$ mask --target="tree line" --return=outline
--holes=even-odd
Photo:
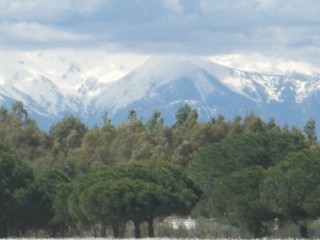
[[[226,121],[222,115],[205,122],[198,122],[198,113],[188,105],[181,106],[176,113],[176,122],[169,127],[165,124],[160,112],[155,111],[148,120],[142,120],[134,109],[128,113],[128,121],[116,126],[111,121],[106,113],[103,125],[89,128],[75,116],[71,115],[52,125],[49,131],[43,131],[29,115],[21,102],[15,102],[9,110],[3,106],[0,110],[0,187],[0,237],[38,235],[41,230],[51,237],[80,236],[83,231],[91,230],[93,236],[105,236],[109,227],[115,237],[122,237],[128,223],[132,223],[135,237],[141,237],[140,224],[147,223],[149,237],[155,236],[154,220],[173,215],[213,218],[219,222],[232,225],[240,229],[244,229],[256,237],[270,236],[275,220],[280,227],[288,222],[297,224],[302,237],[308,237],[308,223],[320,216],[320,154],[314,119],[309,119],[303,130],[294,127],[277,125],[274,119],[266,121],[251,112],[243,117],[237,116],[231,121]]]

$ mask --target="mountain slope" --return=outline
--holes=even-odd
[[[235,65],[237,68],[232,67],[231,60],[225,56],[218,58],[163,56],[162,57],[133,55],[111,55],[100,53],[85,52],[80,54],[56,51],[43,53],[35,52],[24,53],[16,52],[2,52],[6,58],[1,58],[0,63],[0,101],[2,105],[8,106],[15,100],[23,101],[27,109],[36,120],[40,121],[41,127],[47,128],[55,121],[67,114],[73,114],[79,116],[90,126],[102,122],[103,115],[107,112],[114,123],[126,121],[129,110],[134,109],[145,119],[149,118],[155,109],[161,111],[167,123],[174,123],[174,115],[176,111],[182,104],[187,103],[199,110],[200,120],[207,120],[211,117],[222,115],[231,120],[236,115],[243,115],[249,112],[255,112],[267,119],[273,117],[281,124],[286,123],[296,125],[300,127],[312,116],[317,120],[320,116],[315,109],[319,108],[320,88],[320,77],[316,68],[305,65],[300,65],[286,62],[288,70],[292,70],[292,66],[296,66],[302,73],[275,68],[270,65],[269,70],[264,66],[260,74],[258,68],[254,71],[246,71],[238,69],[241,65],[238,57]],[[246,70],[250,69],[249,63],[244,63]],[[255,63],[251,68],[259,65]]]
[[[199,109],[202,120],[207,119],[215,113],[216,113],[220,106],[229,110],[235,105],[239,103],[238,99],[241,98],[242,105],[252,105],[250,100],[245,97],[234,92],[207,71],[207,70],[196,65],[188,59],[178,58],[169,59],[165,58],[150,59],[137,69],[121,79],[106,86],[101,93],[93,99],[96,109],[96,113],[102,110],[111,114],[115,121],[124,121],[130,109],[136,109],[138,113],[145,117],[151,116],[153,110],[158,110],[162,112],[168,122],[174,121],[174,114],[178,107],[186,102]],[[221,106],[224,102],[228,106]],[[212,67],[216,67],[212,62]],[[222,69],[228,71],[228,69]]]

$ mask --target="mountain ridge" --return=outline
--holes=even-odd
[[[114,123],[126,121],[129,110],[134,109],[145,119],[151,116],[154,110],[159,110],[163,115],[167,123],[172,123],[174,119],[174,113],[182,104],[187,103],[198,110],[201,120],[205,121],[212,117],[222,115],[229,119],[237,115],[243,115],[249,112],[253,112],[260,115],[264,118],[275,118],[281,125],[286,123],[300,127],[311,117],[316,119],[320,117],[314,109],[319,107],[320,87],[320,75],[317,68],[305,64],[299,69],[306,68],[304,72],[291,71],[271,73],[259,73],[259,69],[252,71],[241,70],[232,67],[230,61],[223,65],[222,56],[216,63],[212,57],[176,56],[155,56],[94,54],[90,52],[86,55],[70,54],[64,58],[64,52],[44,52],[20,53],[4,52],[9,61],[0,60],[0,104],[7,106],[16,100],[23,102],[26,108],[36,120],[42,118],[40,126],[47,129],[56,121],[69,113],[77,116],[90,126],[102,123],[103,116],[106,112]],[[248,63],[244,63],[249,70]],[[240,65],[239,60],[236,65]]]

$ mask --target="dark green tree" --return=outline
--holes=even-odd
[[[194,183],[185,175],[181,169],[175,166],[159,162],[138,162],[130,164],[122,164],[97,172],[85,177],[80,185],[75,188],[75,194],[70,197],[70,204],[75,212],[75,218],[86,216],[85,220],[94,224],[99,222],[103,225],[110,224],[114,226],[118,225],[129,220],[133,221],[135,228],[135,236],[140,238],[140,223],[147,222],[150,237],[154,236],[153,225],[154,218],[163,216],[167,216],[174,213],[179,214],[188,214],[197,201],[201,193]],[[118,231],[114,227],[114,235],[117,236]],[[82,208],[82,213],[77,211]]]
[[[66,159],[71,165],[70,171],[70,175],[75,176],[87,173],[93,169],[104,167],[114,163],[118,160],[116,154],[117,148],[112,146],[114,141],[115,141],[117,132],[116,127],[111,124],[112,123],[107,122],[102,128],[96,126],[89,130],[83,137],[82,142],[80,147],[72,150],[68,155],[68,159]]]
[[[244,178],[250,176],[246,169],[254,168],[267,169],[276,165],[284,159],[289,154],[303,150],[308,148],[302,134],[287,132],[256,132],[248,132],[232,136],[201,150],[196,156],[194,160],[188,165],[188,171],[190,176],[202,189],[204,193],[197,206],[194,210],[195,214],[199,214],[208,217],[216,217],[216,210],[224,207],[218,205],[224,202],[212,200],[216,197],[223,196],[222,192],[225,191],[231,193],[237,188],[244,190],[243,196],[239,195],[238,198],[247,197],[255,197],[249,201],[254,202],[251,209],[257,208],[257,213],[256,220],[260,227],[252,225],[251,216],[246,212],[238,212],[232,217],[225,218],[232,224],[242,222],[244,227],[257,236],[263,233],[263,224],[269,217],[268,213],[264,219],[261,215],[266,210],[263,206],[259,211],[257,205],[260,199],[257,191],[255,195],[251,192],[259,189],[260,177],[252,178],[252,182],[248,182],[238,183],[236,179]],[[230,206],[240,205],[244,202],[236,202],[236,199],[229,200]],[[246,186],[246,183],[253,184],[256,188],[250,191],[250,185]],[[225,213],[230,213],[233,209],[228,208]],[[247,186],[248,195],[245,191]],[[218,194],[215,192],[222,190]],[[245,173],[249,175],[242,175]]]
[[[261,117],[253,113],[249,113],[251,114],[246,115],[244,119],[244,127],[245,131],[250,132],[264,132],[266,128],[265,124],[261,118]]]
[[[287,132],[249,132],[232,136],[199,151],[194,160],[189,164],[188,168],[193,179],[201,185],[205,192],[210,192],[211,189],[216,178],[229,174],[247,167],[255,166],[259,166],[266,169],[283,160],[286,155],[292,152],[296,152],[307,148],[302,134]]]
[[[188,104],[185,104],[179,108],[175,114],[176,119],[175,126],[178,127],[186,126],[186,124],[193,124],[197,121],[198,117],[198,114],[196,110],[191,108]]]
[[[73,152],[81,146],[82,140],[84,136],[88,130],[86,125],[79,119],[72,115],[68,115],[70,116],[66,116],[60,121],[51,126],[48,137],[49,141],[49,150],[47,151],[47,155],[45,159],[46,165],[42,168],[50,167],[59,169],[67,173],[72,177],[76,175],[78,170],[76,165],[77,161],[77,157]]]
[[[92,229],[94,228],[94,224],[89,220],[85,213],[81,210],[80,205],[80,197],[83,192],[93,184],[94,184],[96,180],[93,176],[89,175],[85,175],[75,181],[72,186],[72,190],[68,196],[67,200],[67,204],[68,214],[71,218],[77,229],[77,230],[81,230],[83,229],[87,230],[91,228]]]
[[[116,134],[113,140],[111,148],[115,151],[112,152],[116,162],[121,162],[137,160],[142,159],[149,159],[152,155],[152,142],[150,142],[150,138],[143,122],[136,117],[132,117],[129,123],[124,123],[118,126],[116,130]],[[135,110],[134,113],[130,113],[134,116],[136,116]]]
[[[310,118],[306,123],[303,129],[304,132],[310,142],[313,143],[317,141],[316,124],[315,120],[312,118]]]
[[[288,155],[284,161],[267,170],[266,176],[261,187],[263,201],[277,214],[280,220],[285,221],[290,221],[299,225],[301,236],[303,238],[308,238],[307,222],[315,215],[310,213],[310,206],[317,206],[314,201],[314,197],[318,195],[318,190],[320,182],[320,159],[318,155],[309,150],[299,152]]]
[[[263,179],[263,169],[259,167],[250,167],[218,179],[208,201],[207,206],[209,214],[222,219],[235,226],[243,228],[247,230],[252,234],[254,238],[260,238],[268,235],[268,230],[266,226],[267,222],[274,219],[274,215],[272,213],[266,206],[261,203],[260,190],[260,184]]]
[[[64,187],[64,185],[70,182],[70,180],[64,173],[59,170],[53,169],[48,169],[50,170],[45,170],[37,174],[34,181],[30,186],[28,190],[27,196],[29,201],[29,208],[30,216],[32,216],[29,221],[32,227],[36,231],[40,229],[45,230],[51,237],[55,237],[63,235],[63,233],[67,231],[68,225],[67,223],[68,219],[60,218],[55,214],[62,214],[55,211],[59,209],[54,209],[54,203]]]
[[[315,219],[319,218],[320,214],[320,200],[319,202],[320,196],[320,187],[319,185],[316,189],[306,196],[303,203],[303,209],[307,212],[310,219]]]
[[[22,234],[27,230],[28,220],[27,220],[30,216],[26,210],[28,206],[25,200],[25,193],[26,189],[33,180],[33,174],[32,170],[25,162],[20,160],[12,153],[5,147],[2,144],[0,147],[0,190],[1,188],[0,197],[0,237],[5,238],[11,237],[18,236]]]
[[[27,161],[35,167],[37,166],[37,160],[43,157],[46,153],[46,146],[47,142],[46,135],[43,131],[40,130],[35,121],[31,119],[23,105],[22,102],[17,102],[12,105],[10,110],[3,107],[0,111],[0,129],[1,141],[7,145],[11,150],[13,152],[21,159]]]
[[[113,226],[114,234],[115,237],[119,237],[120,233],[118,227],[119,224],[132,220],[135,228],[135,237],[137,238],[141,237],[140,225],[149,215],[153,213],[153,208],[160,204],[164,191],[158,185],[139,180],[135,180],[123,178],[122,179],[99,182],[86,189],[82,194],[80,200],[80,206],[81,208],[89,219],[96,223],[101,223],[103,226],[108,224]],[[105,237],[105,230],[104,232],[102,237]]]
[[[54,232],[55,230],[54,235],[58,237],[74,237],[77,232],[75,231],[76,227],[68,211],[68,199],[73,189],[71,188],[73,187],[72,183],[64,182],[65,180],[68,181],[68,179],[62,179],[62,183],[58,183],[56,186],[56,190],[52,205],[54,212],[53,218],[50,221],[50,226]]]
[[[157,111],[154,111],[154,112],[149,120],[147,121],[146,126],[147,129],[150,134],[155,135],[162,129],[164,124],[164,120],[162,116],[161,118],[161,112]]]
[[[74,116],[70,115],[65,117],[59,122],[55,124],[50,128],[49,135],[51,141],[53,153],[56,157],[60,154],[67,157],[68,150],[79,147],[81,143],[82,138],[88,130],[84,123],[82,123],[79,119]]]

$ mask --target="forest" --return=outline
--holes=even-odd
[[[302,238],[310,237],[309,225],[320,217],[320,149],[317,137],[315,120],[310,118],[302,129],[292,126],[278,126],[275,119],[265,120],[251,112],[244,116],[235,116],[232,121],[227,121],[222,115],[205,122],[198,122],[198,112],[187,104],[180,107],[175,114],[176,120],[174,124],[167,126],[159,111],[154,111],[150,119],[142,120],[134,109],[128,113],[128,121],[115,126],[105,113],[102,126],[87,127],[81,120],[72,115],[65,116],[62,120],[52,125],[49,131],[41,130],[20,101],[8,108],[2,107],[0,111],[0,237],[79,237],[88,232],[93,237],[112,236],[118,238],[124,237],[129,228],[132,229],[132,236],[138,238],[146,236],[151,237],[157,236],[157,222],[168,217],[190,216],[194,219],[212,219],[216,222],[225,226],[231,226],[256,238],[272,236],[275,228],[281,228],[287,224],[296,226]],[[198,237],[212,237],[203,232]]]

